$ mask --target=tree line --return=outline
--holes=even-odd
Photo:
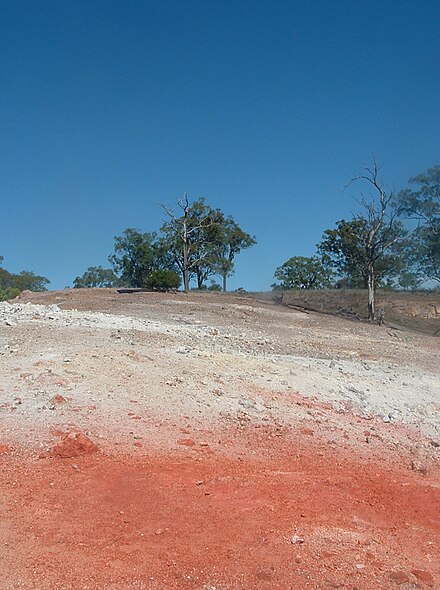
[[[375,319],[375,292],[378,287],[413,289],[428,281],[440,284],[440,166],[436,166],[409,180],[410,187],[397,193],[386,191],[376,161],[348,184],[362,183],[369,188],[368,196],[361,192],[360,211],[347,220],[339,220],[334,228],[325,230],[313,257],[294,256],[276,269],[274,276],[279,282],[272,285],[272,289],[365,288],[368,292],[368,319]]]
[[[368,318],[375,319],[375,292],[378,287],[414,289],[427,282],[440,284],[440,166],[433,167],[409,180],[409,187],[398,192],[386,191],[377,163],[373,161],[372,165],[366,168],[348,184],[360,185],[359,211],[349,218],[337,221],[334,228],[325,230],[313,256],[293,256],[275,270],[273,289],[363,288],[368,292]],[[155,289],[178,289],[183,285],[185,292],[194,284],[198,289],[227,290],[227,278],[233,275],[235,262],[241,251],[256,244],[255,237],[243,230],[232,217],[210,206],[203,197],[191,202],[185,194],[172,209],[163,206],[165,219],[158,232],[146,232],[133,228],[128,228],[114,238],[114,251],[109,255],[110,268],[92,266],[73,281],[74,287],[129,287]],[[0,255],[0,299],[11,299],[25,289],[36,291],[46,290],[49,280],[30,271],[13,274],[3,268]]]
[[[121,235],[114,238],[114,252],[108,257],[112,268],[89,267],[81,277],[76,277],[73,283],[75,288],[90,287],[108,287],[123,286],[137,288],[160,289],[176,289],[183,285],[185,291],[189,291],[191,280],[195,283],[198,289],[227,290],[227,280],[234,272],[234,262],[240,252],[256,243],[255,238],[243,230],[231,216],[227,216],[219,209],[213,209],[203,197],[191,203],[186,195],[177,201],[175,209],[163,207],[167,219],[162,225],[159,232],[143,232],[134,228],[127,228]],[[221,277],[222,286],[215,281],[215,277]]]

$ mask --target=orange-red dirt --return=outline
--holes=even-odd
[[[350,451],[334,449],[313,436],[288,433],[270,438],[246,429],[241,432],[223,431],[212,436],[236,451],[227,455],[198,444],[187,446],[177,439],[175,452],[148,452],[146,440],[140,456],[97,453],[70,458],[67,451],[50,458],[15,461],[11,455],[1,457],[0,512],[2,589],[74,590],[159,589],[307,589],[342,588],[356,590],[439,587],[440,490],[429,475],[413,472],[406,463],[376,462],[352,458]],[[60,444],[81,442],[83,434],[64,438]]]
[[[143,293],[125,297],[110,289],[73,289],[43,294],[29,294],[11,306],[2,304],[0,325],[0,590],[391,590],[440,589],[440,462],[438,338],[296,310],[230,294]],[[61,308],[32,305],[56,303]]]
[[[65,435],[62,439],[54,448],[52,452],[54,456],[57,456],[61,458],[71,458],[96,452],[98,449],[97,445],[91,441],[88,437],[81,433],[72,434]]]

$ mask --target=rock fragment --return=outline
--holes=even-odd
[[[191,447],[195,445],[195,441],[193,439],[189,438],[185,439],[181,439],[177,440],[177,444],[181,445],[182,446],[186,446]]]
[[[388,575],[389,579],[396,583],[398,585],[406,584],[406,583],[410,582],[410,580],[409,576],[405,573],[401,571],[392,571],[388,573]]]
[[[411,466],[412,470],[417,472],[420,473],[425,474],[429,471],[427,467],[424,463],[419,460],[414,459],[411,463]]]
[[[88,437],[82,433],[76,433],[74,434],[70,433],[65,435],[64,435],[60,442],[52,449],[51,454],[54,456],[61,458],[71,458],[96,453],[99,449],[97,445]]]
[[[423,583],[429,587],[434,587],[434,579],[431,573],[422,570],[414,569],[411,573],[416,577],[419,582]]]
[[[59,394],[57,394],[53,396],[50,401],[52,405],[58,404],[62,404],[66,403],[66,399],[61,395]]]

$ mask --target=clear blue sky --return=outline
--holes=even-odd
[[[440,4],[436,1],[209,1],[2,0],[0,11],[0,179],[0,250],[6,268],[15,272],[26,268],[51,278],[51,288],[63,288],[90,265],[108,266],[114,236],[130,226],[149,231],[159,228],[164,215],[157,202],[171,203],[186,191],[192,199],[204,195],[209,203],[229,214],[258,239],[258,245],[240,256],[231,288],[267,289],[273,281],[274,268],[293,255],[311,255],[323,231],[354,209],[353,190],[344,191],[345,183],[376,155],[389,188],[403,188],[408,178],[440,162]]]

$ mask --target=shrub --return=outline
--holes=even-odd
[[[157,270],[152,272],[149,276],[147,283],[147,288],[160,289],[178,289],[181,284],[181,280],[180,276],[176,271],[168,270]]]

